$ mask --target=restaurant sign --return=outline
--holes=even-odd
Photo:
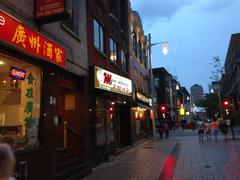
[[[65,49],[61,47],[52,41],[48,39],[39,33],[34,31],[26,26],[22,23],[4,12],[0,9],[0,41],[11,45],[17,48],[25,53],[33,55],[43,59],[60,66],[64,67],[65,65]]]
[[[56,21],[62,19],[62,18],[65,14],[65,0],[35,0],[35,18],[38,22],[43,23],[51,22]],[[60,17],[58,18],[53,18],[55,17]]]
[[[142,94],[138,92],[136,92],[136,96],[137,100],[138,100],[149,105],[149,98],[148,98]]]
[[[131,80],[113,73],[103,69],[95,66],[94,69],[94,84],[95,88],[117,93],[129,96],[132,96],[132,82]]]

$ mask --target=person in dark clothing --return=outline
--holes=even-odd
[[[235,140],[234,127],[233,129],[235,122],[235,120],[233,116],[230,123],[230,128],[232,135],[232,139]]]

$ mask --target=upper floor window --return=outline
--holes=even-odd
[[[159,78],[154,78],[155,86],[158,87],[159,87]]]
[[[116,64],[117,64],[117,44],[110,36],[110,58],[111,62],[112,62]]]
[[[143,59],[144,67],[147,68],[147,58],[146,51],[147,50],[143,49]]]
[[[77,0],[69,0],[67,1],[66,2],[66,8],[69,13],[69,17],[65,20],[64,19],[63,24],[73,32],[78,35],[79,35],[79,24],[78,26],[79,19],[77,11],[78,11],[79,7],[79,1]]]
[[[95,18],[94,20],[94,45],[100,52],[104,53],[104,33],[103,28],[100,24]]]
[[[137,33],[133,32],[133,38],[132,36],[133,40],[133,50],[135,54],[136,57],[137,55],[137,39],[136,34]]]
[[[140,61],[142,64],[142,46],[140,40],[138,43],[138,52]]]
[[[122,49],[121,52],[121,64],[122,68],[126,73],[127,71],[127,65],[126,58],[126,54]]]

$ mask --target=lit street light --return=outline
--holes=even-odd
[[[152,121],[153,129],[153,136],[156,137],[155,132],[156,134],[155,129],[155,118],[157,109],[156,106],[156,99],[154,98],[155,96],[155,92],[153,80],[152,62],[152,46],[159,45],[157,44],[162,45],[162,51],[163,55],[169,54],[168,53],[168,43],[165,41],[166,42],[151,43],[151,35],[149,32],[148,37],[148,52],[149,60],[150,76],[150,83],[151,91],[150,91],[152,102],[153,100],[153,117]]]

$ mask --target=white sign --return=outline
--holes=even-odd
[[[113,73],[95,66],[94,69],[95,88],[101,89],[129,96],[132,96],[132,82],[131,80]]]
[[[54,105],[56,105],[56,97],[50,96],[49,103],[49,104]]]
[[[5,25],[5,18],[2,16],[0,16],[0,25],[3,25],[1,26]]]

